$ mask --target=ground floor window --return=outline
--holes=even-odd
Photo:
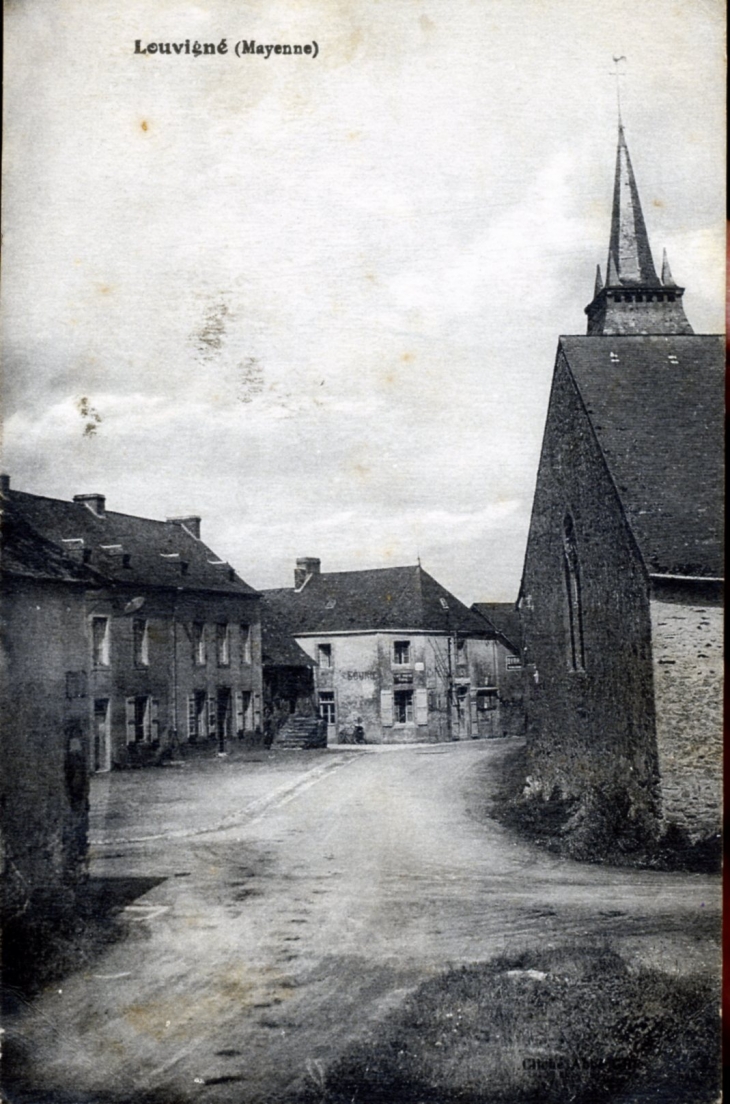
[[[188,697],[188,739],[193,742],[200,738],[204,738],[206,733],[206,695],[205,691],[196,691]]]
[[[497,709],[498,700],[496,690],[494,691],[478,691],[476,701],[477,713],[483,713]]]
[[[149,696],[137,696],[126,699],[126,720],[127,744],[157,742],[159,738],[158,701]]]
[[[329,725],[335,726],[335,705],[334,692],[324,692],[319,693],[319,703],[320,717]]]
[[[396,690],[393,695],[394,709],[394,720],[396,724],[401,724],[412,723],[414,718],[413,709],[413,689],[406,690]]]

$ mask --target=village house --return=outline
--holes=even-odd
[[[523,695],[524,683],[521,655],[521,632],[520,615],[515,602],[478,602],[472,604],[471,610],[484,619],[494,635],[495,665],[499,702],[505,716],[510,718],[512,734],[521,734],[524,729]]]
[[[87,767],[89,738],[86,591],[104,582],[92,568],[70,559],[63,550],[37,533],[8,499],[6,477],[2,481],[2,617],[0,641],[0,666],[3,706],[0,773],[0,868],[2,872],[1,918],[6,937],[13,922],[25,923],[74,907],[76,893],[86,874],[89,772]]]
[[[598,272],[594,297],[587,308],[588,334],[559,340],[519,599],[526,669],[530,788],[546,796],[586,798],[599,793],[619,811],[627,828],[646,835],[678,831],[693,841],[714,836],[720,827],[722,711],[722,475],[724,338],[694,334],[683,309],[683,289],[673,280],[665,254],[660,277],[655,269],[624,132],[620,126],[606,283]]]
[[[453,740],[505,735],[499,697],[498,633],[417,565],[322,574],[318,558],[297,559],[294,588],[264,592],[264,617],[275,615],[315,663],[314,672],[318,709],[326,725],[328,743],[357,739],[360,732],[367,743],[391,743]]]
[[[70,502],[15,491],[6,486],[5,498],[20,519],[62,552],[67,563],[93,569],[94,575],[85,592],[86,661],[73,660],[81,672],[90,769],[97,771],[143,764],[173,753],[179,744],[209,741],[222,752],[233,738],[260,735],[262,728],[262,688],[259,595],[201,541],[199,517],[170,518],[160,521],[108,511],[102,494],[78,495]],[[69,669],[67,637],[56,630],[49,611],[49,647]]]

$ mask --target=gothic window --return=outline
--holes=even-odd
[[[580,568],[576,545],[573,518],[567,513],[564,520],[563,536],[564,563],[568,621],[569,664],[572,670],[582,672],[585,668],[585,663]]]

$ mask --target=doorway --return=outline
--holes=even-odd
[[[333,691],[320,691],[319,696],[319,710],[321,719],[325,721],[327,728],[327,744],[336,742],[336,715],[335,696]]]
[[[93,735],[93,746],[92,750],[93,758],[92,768],[94,772],[105,772],[111,770],[110,702],[108,698],[94,700]]]

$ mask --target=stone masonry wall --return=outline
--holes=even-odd
[[[663,595],[661,600],[651,600],[657,735],[662,801],[662,820],[665,827],[672,823],[686,829],[692,841],[715,834],[720,830],[722,799],[721,769],[723,732],[722,721],[722,659],[723,619],[721,606],[700,600],[692,603],[684,595],[670,601]]]
[[[560,353],[557,361],[535,494],[520,603],[523,630],[528,748],[534,785],[547,797],[556,790],[564,797],[580,797],[595,789],[612,800],[615,794],[627,799],[630,816],[653,818],[659,801],[654,719],[648,579],[572,377]],[[572,669],[564,544],[564,520],[567,513],[572,518],[580,570],[585,656],[584,669]]]

